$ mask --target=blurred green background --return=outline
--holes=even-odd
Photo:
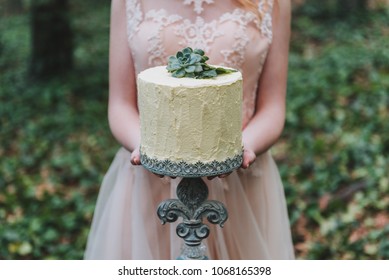
[[[119,146],[111,135],[107,122],[109,9],[110,0],[0,0],[0,255],[0,259],[82,259],[83,252],[101,180]],[[297,257],[301,259],[389,259],[389,21],[389,7],[376,1],[352,0],[298,0],[294,1],[289,75],[286,125],[283,135],[273,150],[284,182]]]

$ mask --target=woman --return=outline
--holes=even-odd
[[[288,51],[290,32],[290,0],[222,0],[165,0],[161,1],[147,0],[112,0],[110,51],[109,123],[113,134],[123,147],[117,154],[102,184],[89,237],[85,258],[90,259],[173,259],[180,255],[181,240],[176,236],[174,225],[161,225],[154,211],[161,201],[175,196],[175,188],[180,179],[160,178],[140,167],[139,150],[140,136],[136,92],[136,74],[145,69],[157,65],[166,65],[168,56],[187,46],[203,49],[210,58],[209,63],[237,68],[243,73],[243,134],[244,156],[241,168],[228,176],[223,175],[207,182],[210,191],[209,198],[223,202],[229,211],[229,219],[223,229],[212,227],[210,236],[206,240],[208,255],[211,259],[290,259],[294,256],[282,183],[269,150],[281,134],[284,125]]]

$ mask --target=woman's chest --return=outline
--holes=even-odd
[[[129,31],[130,40],[129,41],[136,67],[137,72],[149,67],[166,64],[167,57],[188,46],[194,48],[199,48],[205,51],[210,58],[209,63],[222,65],[236,68],[242,71],[246,68],[258,67],[261,64],[270,42],[269,37],[261,31],[261,25],[258,20],[257,15],[251,12],[238,8],[222,13],[217,16],[208,18],[197,14],[190,17],[161,8],[162,9],[151,9],[139,16],[139,20],[135,26],[133,25]]]

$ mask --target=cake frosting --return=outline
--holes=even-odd
[[[156,173],[173,176],[194,177],[215,175],[228,172],[240,166],[242,159],[242,76],[240,72],[225,74],[209,79],[177,78],[171,76],[164,66],[158,66],[143,71],[137,76],[138,98],[138,105],[140,117],[141,135],[141,163],[148,169]]]

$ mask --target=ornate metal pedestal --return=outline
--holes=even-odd
[[[222,227],[228,216],[227,210],[221,202],[212,200],[206,200],[208,196],[208,189],[202,178],[183,178],[179,184],[176,191],[178,199],[170,199],[162,202],[158,208],[157,213],[163,225],[167,222],[175,222],[179,217],[183,217],[183,222],[178,225],[176,229],[177,235],[185,240],[185,244],[181,256],[177,259],[208,259],[205,255],[205,246],[202,245],[202,240],[208,237],[210,231],[209,227],[202,222],[203,217],[206,217],[211,224],[218,224]]]
[[[222,162],[214,161],[207,163],[201,163],[189,164],[183,161],[176,163],[168,160],[162,161],[147,157],[143,152],[141,147],[141,162],[144,167],[154,173],[174,177],[179,176],[183,178],[177,187],[177,195],[178,199],[170,199],[162,202],[159,206],[157,212],[162,224],[175,222],[179,217],[183,217],[183,222],[178,225],[176,229],[177,235],[184,239],[185,243],[179,259],[208,259],[205,255],[205,246],[201,244],[204,238],[208,237],[210,230],[208,226],[201,221],[206,217],[211,224],[218,224],[222,227],[228,217],[227,210],[221,202],[213,200],[207,200],[208,194],[208,189],[201,177],[212,176],[228,173],[239,167],[243,159],[243,152]]]

